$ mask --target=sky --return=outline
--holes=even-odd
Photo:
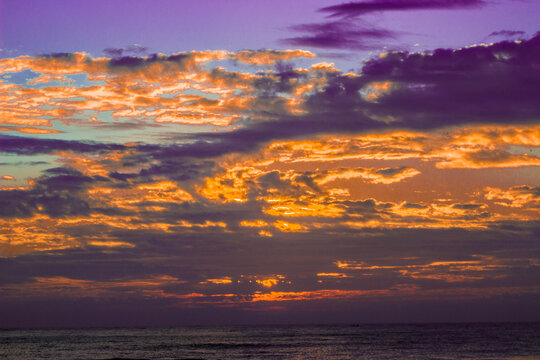
[[[194,325],[540,321],[540,36],[537,19],[540,3],[533,0],[495,0],[229,1],[120,1],[60,1],[0,0],[0,328],[36,328]]]

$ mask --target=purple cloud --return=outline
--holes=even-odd
[[[114,58],[123,56],[125,54],[130,54],[134,56],[141,56],[147,53],[148,48],[137,44],[133,44],[135,45],[130,45],[124,48],[104,48],[103,53],[107,56],[112,57]]]
[[[360,26],[352,22],[357,18],[370,13],[390,11],[404,11],[438,9],[462,9],[479,7],[486,4],[486,0],[370,0],[359,2],[352,2],[320,8],[319,12],[328,13],[330,18],[340,18],[336,21],[322,23],[304,24],[292,26],[289,29],[295,32],[307,33],[304,35],[282,39],[282,43],[298,46],[305,46],[319,48],[350,49],[360,50],[373,49],[378,47],[372,40],[395,39],[398,34],[392,31],[373,27]]]
[[[402,52],[393,52],[382,58],[374,59],[366,63],[362,70],[362,76],[359,81],[364,83],[388,81],[399,85],[399,89],[383,96],[374,103],[364,103],[364,110],[372,116],[392,116],[399,120],[403,126],[411,128],[429,128],[467,123],[522,123],[536,121],[540,115],[539,109],[536,104],[539,94],[540,79],[537,69],[540,57],[540,32],[532,38],[519,43],[507,41],[500,42],[488,47],[480,46],[456,50],[438,49],[429,54],[418,54]]]
[[[45,171],[46,175],[38,179],[34,185],[30,190],[9,190],[0,192],[0,201],[3,205],[0,211],[0,218],[23,218],[31,216],[37,212],[47,214],[52,217],[59,217],[86,214],[90,211],[88,203],[79,197],[79,193],[92,183],[106,181],[103,177],[89,177],[84,175],[78,171],[70,168],[53,168]]]
[[[318,10],[321,12],[329,13],[329,17],[354,17],[374,12],[393,11],[400,11],[432,9],[455,9],[479,7],[485,5],[487,1],[481,0],[373,0],[346,3],[325,7]]]
[[[501,31],[496,31],[489,34],[488,37],[497,37],[510,38],[518,36],[524,36],[525,34],[525,32],[524,31],[514,30],[499,30]]]
[[[294,31],[306,33],[306,35],[288,38],[282,40],[283,43],[296,46],[306,46],[320,48],[351,49],[372,49],[377,47],[373,44],[369,44],[371,40],[387,39],[396,37],[396,33],[391,31],[382,29],[361,27],[349,22],[343,21],[336,21],[335,22],[304,24],[296,25],[289,28]]]
[[[41,139],[15,136],[5,135],[0,135],[0,152],[11,153],[23,155],[31,155],[36,154],[51,153],[55,151],[71,151],[83,153],[96,153],[104,151],[123,150],[125,146],[118,144],[107,144],[92,142],[87,142],[52,139]]]

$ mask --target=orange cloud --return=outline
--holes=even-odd
[[[246,227],[264,227],[268,226],[268,223],[262,220],[251,221],[247,221],[243,220],[245,221],[241,221],[240,225]]]
[[[84,53],[36,57],[25,56],[0,60],[0,73],[31,70],[41,75],[37,78],[29,81],[28,86],[39,84],[50,85],[37,88],[0,82],[0,121],[5,124],[20,125],[17,129],[29,131],[29,126],[52,126],[51,120],[61,120],[68,124],[73,123],[75,117],[97,122],[90,112],[111,112],[114,119],[121,121],[125,118],[134,118],[143,122],[174,123],[190,125],[201,125],[228,126],[239,120],[243,114],[258,112],[261,119],[268,110],[275,112],[279,109],[285,113],[300,111],[302,99],[279,96],[282,100],[266,103],[255,95],[258,91],[253,82],[262,78],[275,82],[280,80],[272,71],[257,74],[230,72],[220,66],[208,71],[204,65],[210,61],[235,60],[246,63],[266,65],[279,61],[301,57],[315,57],[311,52],[300,50],[287,50],[283,51],[265,50],[261,51],[242,51],[236,54],[223,51],[195,51],[166,55],[160,54],[143,57],[113,59],[105,58],[93,58]],[[67,76],[72,74],[86,74],[91,85],[75,86],[74,81]],[[304,81],[291,79],[292,88],[304,86]],[[197,91],[198,95],[184,92],[191,89]],[[62,81],[62,86],[55,86],[53,81]],[[217,100],[211,95],[219,95]]]
[[[397,84],[387,81],[385,82],[373,82],[367,85],[359,91],[364,100],[372,102],[376,102],[378,98],[390,92],[398,87]]]
[[[67,78],[63,76],[55,75],[42,75],[38,77],[27,81],[28,85],[32,85],[44,83],[48,83],[53,81],[68,82],[73,85],[73,80]]]
[[[484,188],[484,197],[495,202],[495,204],[507,207],[515,208],[519,208],[536,211],[540,211],[540,188],[524,185],[519,186],[515,186],[505,190],[500,188],[488,187]]]
[[[514,259],[508,260],[500,260],[492,257],[484,256],[473,256],[479,260],[453,261],[437,261],[425,264],[385,265],[373,265],[360,261],[336,261],[335,264],[338,268],[345,270],[354,271],[360,270],[372,273],[379,271],[392,271],[397,273],[404,277],[416,279],[423,279],[438,280],[450,283],[465,282],[471,282],[488,278],[501,278],[506,276],[502,271],[510,267],[516,267],[527,268],[534,266],[528,261],[520,261],[516,263]]]
[[[304,230],[306,230],[306,227],[302,226],[301,224],[288,222],[279,220],[274,223],[275,227],[281,231],[286,232],[296,232]]]
[[[346,179],[361,178],[367,181],[375,183],[388,184],[401,181],[408,178],[413,177],[421,173],[418,170],[409,168],[389,169],[391,168],[377,170],[373,169],[363,169],[359,169],[339,170],[329,171],[315,180],[319,184],[326,184],[326,183],[341,179]]]
[[[225,277],[221,278],[207,279],[204,281],[200,282],[200,284],[207,284],[207,283],[219,285],[228,284],[232,283],[232,281],[230,277]]]
[[[0,126],[0,131],[15,131],[23,133],[38,134],[60,133],[61,133],[61,131],[53,129],[34,128],[30,127],[12,126],[8,127],[4,126]]]
[[[263,151],[264,159],[288,163],[344,161],[349,160],[393,160],[416,159],[432,162],[439,168],[484,168],[534,166],[540,165],[540,160],[536,155],[524,153],[518,154],[510,151],[511,146],[534,148],[540,146],[540,127],[536,126],[492,126],[488,129],[481,126],[468,126],[427,132],[397,131],[356,136],[345,135],[328,137],[322,136],[312,140],[292,141],[277,141],[267,146]]]
[[[88,245],[99,247],[112,247],[110,248],[119,247],[123,247],[132,248],[136,246],[132,244],[127,242],[115,241],[90,241],[89,240]]]
[[[257,51],[249,50],[243,50],[245,51],[240,51],[230,57],[234,59],[243,63],[251,64],[256,65],[271,65],[279,61],[286,61],[301,57],[308,58],[314,58],[315,54],[305,50],[261,50]]]
[[[29,218],[0,219],[0,257],[13,256],[34,251],[44,251],[57,250],[81,246],[80,240],[72,236],[59,231],[59,221],[44,215],[36,215]]]
[[[239,282],[246,282],[253,283],[261,285],[266,288],[270,288],[275,286],[279,284],[291,284],[291,282],[286,280],[286,276],[278,274],[261,275],[260,274],[256,275],[241,275]]]
[[[193,197],[188,193],[180,188],[174,183],[170,181],[162,181],[162,182],[151,184],[145,184],[137,186],[138,191],[137,192],[138,196],[140,196],[142,201],[157,202],[188,202],[193,201]]]
[[[317,273],[316,276],[326,278],[345,278],[350,277],[350,276],[344,273]]]
[[[76,279],[61,276],[51,277],[35,277],[33,281],[22,284],[10,285],[3,289],[3,295],[7,297],[24,298],[30,297],[55,298],[59,297],[78,298],[98,298],[122,296],[122,295],[131,296],[136,293],[146,296],[153,297],[154,293],[153,288],[162,287],[166,285],[182,283],[184,282],[175,277],[167,275],[161,275],[148,278],[134,279],[118,279],[107,281],[99,281]]]

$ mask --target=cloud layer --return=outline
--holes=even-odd
[[[344,307],[334,315],[346,322],[347,315],[380,306],[379,315],[398,304],[411,310],[425,303],[480,308],[480,304],[525,304],[514,316],[500,316],[499,320],[525,319],[538,296],[540,195],[537,170],[540,163],[540,74],[540,38],[538,34],[528,39],[422,53],[394,51],[366,61],[357,73],[342,71],[305,50],[213,51],[150,55],[143,48],[107,49],[100,59],[81,53],[0,59],[1,130],[10,133],[0,135],[1,168],[0,186],[0,314],[9,326],[16,326],[16,314],[22,303],[40,310],[51,304],[83,303],[110,313],[118,307],[147,309],[159,325],[171,319],[159,308],[182,317],[190,312],[222,315],[229,310],[242,322],[249,314],[298,315],[295,319],[306,322],[310,314]],[[332,17],[351,17],[378,11],[482,6],[482,1],[368,1],[322,9]],[[77,312],[75,304],[56,320],[63,325]],[[36,321],[52,322],[45,311]],[[303,31],[319,31],[314,27],[304,27]],[[441,312],[436,320],[449,320]]]

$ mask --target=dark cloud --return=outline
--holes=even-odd
[[[177,63],[182,64],[186,60],[191,58],[190,54],[184,53],[180,53],[171,55],[155,54],[151,54],[147,56],[143,57],[135,56],[126,56],[114,57],[108,62],[109,67],[114,68],[120,67],[135,68],[147,65],[153,63],[162,62],[166,62]]]
[[[59,52],[58,53],[54,53],[44,54],[40,55],[40,57],[45,58],[50,58],[66,60],[72,60],[74,59],[74,55],[73,53]]]
[[[107,56],[112,57],[114,58],[123,56],[125,54],[130,54],[136,56],[140,56],[146,54],[148,48],[137,44],[133,44],[123,48],[104,48],[103,53]]]
[[[57,168],[53,168],[45,170],[45,177],[40,180],[38,184],[45,186],[48,191],[66,190],[73,191],[82,189],[87,184],[93,181],[93,179],[72,168],[66,168],[61,167]],[[98,179],[102,181],[102,178]]]
[[[275,108],[274,112],[283,111],[284,107],[284,104],[276,104],[276,101],[282,101],[277,96],[278,93],[290,93],[298,83],[297,81],[306,79],[308,75],[295,71],[293,63],[281,62],[277,62],[274,67],[275,72],[271,76],[261,73],[253,82],[253,86],[259,98],[254,102],[259,102],[259,106],[255,108],[263,107],[267,109]],[[264,104],[264,102],[271,102],[271,104]]]
[[[228,293],[247,298],[254,292],[263,290],[260,285],[246,283],[202,287],[199,282],[207,279],[228,276],[235,280],[242,280],[241,275],[268,274],[283,274],[292,284],[277,284],[271,291],[309,291],[335,288],[356,290],[387,289],[397,285],[415,287],[420,294],[433,290],[442,292],[441,297],[431,296],[428,303],[437,307],[425,321],[456,319],[445,315],[451,307],[445,302],[448,294],[459,292],[456,304],[468,307],[467,297],[474,298],[475,291],[487,291],[477,298],[479,308],[494,303],[488,321],[510,314],[517,317],[515,309],[510,308],[501,315],[501,297],[488,295],[489,289],[511,287],[519,291],[520,286],[537,286],[538,267],[529,265],[526,259],[539,254],[538,242],[526,234],[499,230],[478,232],[455,229],[427,230],[419,229],[384,231],[367,236],[356,231],[326,231],[319,229],[308,233],[285,233],[270,239],[255,238],[239,232],[215,234],[209,232],[194,234],[179,231],[173,234],[129,231],[117,232],[117,236],[138,244],[135,248],[104,252],[94,248],[61,250],[53,252],[28,254],[12,258],[0,258],[0,283],[4,287],[0,314],[5,321],[3,326],[35,326],[55,324],[45,311],[48,305],[62,303],[64,311],[56,313],[56,321],[64,322],[75,316],[74,326],[102,326],[111,323],[127,326],[123,311],[109,306],[129,299],[130,305],[154,314],[161,309],[168,310],[155,320],[170,325],[185,324],[185,318],[180,316],[168,323],[171,312],[184,310],[190,313],[198,309],[218,316],[220,307],[192,303],[188,308],[172,296],[193,293]],[[407,298],[398,297],[380,298],[373,301],[361,296],[348,301],[340,300],[325,303],[317,302],[282,302],[278,304],[294,313],[307,307],[322,313],[353,304],[364,307],[377,302],[380,306],[376,313],[362,319],[395,321],[408,312],[411,302],[425,300],[422,296]],[[489,268],[475,281],[451,283],[442,280],[402,277],[398,271],[435,262],[476,261],[486,259]],[[49,304],[44,297],[37,299],[31,296],[12,298],[9,286],[20,284],[29,295],[35,282],[35,277],[50,278],[60,277],[88,281],[82,294],[70,295],[68,288],[65,294],[48,293]],[[131,280],[147,279],[165,274],[182,280],[181,284],[159,285],[151,288],[171,294],[171,298],[147,297],[141,289],[126,283]],[[92,301],[92,295],[98,301],[91,322],[85,322],[76,316],[83,301]],[[350,278],[318,283],[317,272],[345,272]],[[476,276],[481,274],[473,269],[459,269],[459,263],[443,270],[453,275]],[[337,269],[335,260],[373,268],[369,269]],[[226,308],[228,312],[249,308],[248,313],[258,304],[229,304]],[[105,293],[96,295],[91,293],[93,280],[105,285]],[[528,298],[529,307],[518,310],[524,320],[531,320],[530,306],[537,303]],[[25,317],[31,303],[40,310],[21,322],[21,316]],[[350,322],[353,313],[348,309],[337,318]],[[212,323],[211,318],[193,319],[193,324]],[[383,313],[396,308],[394,301],[399,301],[398,309],[387,319]],[[135,316],[140,325],[155,324],[150,320]],[[469,314],[463,320],[474,321],[484,319]],[[437,275],[438,268],[426,269],[426,275]],[[314,321],[306,315],[294,318],[303,322]],[[420,309],[410,319],[423,320]],[[112,288],[115,282],[125,283],[122,287]],[[85,314],[91,304],[84,304]],[[511,296],[515,302],[520,294]],[[17,311],[17,317],[9,315]]]
[[[14,166],[24,166],[31,165],[29,166],[42,165],[47,165],[51,163],[44,161],[18,161],[16,162],[11,163],[9,162],[0,162],[0,166],[9,166],[7,165]]]
[[[348,21],[333,21],[335,22],[317,23],[296,25],[288,28],[295,32],[305,33],[305,35],[283,39],[283,43],[296,46],[303,46],[319,48],[350,49],[374,49],[378,47],[378,44],[371,41],[375,40],[390,39],[395,39],[397,34],[392,31],[370,27],[363,27]]]
[[[484,6],[487,2],[483,0],[368,0],[366,1],[360,1],[344,3],[337,5],[330,6],[319,9],[320,12],[328,13],[330,17],[354,17],[374,12],[395,11],[425,10],[442,9],[451,9],[472,8]]]
[[[452,207],[456,209],[467,210],[474,210],[478,209],[482,207],[482,204],[453,204]]]
[[[534,186],[536,187],[524,185],[522,186],[516,186],[511,188],[511,190],[517,191],[523,194],[529,194],[533,196],[535,198],[540,198],[540,186]]]
[[[282,39],[283,43],[296,46],[302,46],[318,48],[335,49],[367,50],[381,48],[381,40],[385,40],[388,46],[388,40],[397,38],[399,34],[393,31],[376,27],[372,25],[367,25],[358,18],[369,13],[391,11],[402,11],[444,9],[460,9],[481,7],[487,3],[483,0],[368,0],[364,1],[350,2],[321,8],[317,11],[329,14],[328,17],[339,19],[334,21],[317,23],[295,25],[288,28],[294,32],[305,33],[303,35]]]
[[[124,49],[122,48],[105,48],[103,51],[104,54],[111,57],[119,57],[123,55],[124,51]]]
[[[391,82],[398,88],[382,95],[375,101],[362,104],[366,114],[372,117],[385,119],[395,126],[414,128],[430,128],[467,123],[522,123],[536,121],[540,115],[540,111],[535,100],[540,96],[540,77],[537,70],[540,63],[540,33],[521,43],[504,41],[487,47],[481,46],[466,48],[457,50],[439,49],[427,54],[418,54],[403,52],[393,52],[382,58],[369,60],[362,69],[362,77],[358,80],[366,86],[373,82]],[[354,101],[348,107],[361,105]]]
[[[499,30],[501,31],[496,31],[489,34],[488,37],[501,37],[508,38],[517,37],[517,36],[521,37],[525,35],[525,32],[523,31],[511,30]]]
[[[407,167],[403,166],[402,167],[396,168],[389,168],[378,170],[376,173],[380,174],[386,177],[391,177],[400,173],[407,169]]]
[[[45,171],[45,175],[37,179],[33,185],[29,190],[8,190],[0,191],[0,217],[7,218],[23,218],[32,216],[35,213],[43,213],[53,217],[59,217],[86,214],[90,211],[90,207],[86,201],[80,197],[80,193],[89,185],[95,182],[102,182],[107,180],[101,177],[89,177],[74,169],[68,168],[53,168]]]
[[[53,259],[49,253],[37,252],[13,258],[0,258],[0,266],[11,269],[13,274],[20,274],[16,282],[22,282],[36,276],[50,277],[70,275],[74,278],[89,280],[111,280],[126,277],[141,278],[159,274],[167,274],[181,278],[193,286],[205,276],[229,276],[238,277],[243,274],[285,274],[290,277],[297,275],[313,277],[319,271],[338,271],[335,261],[365,262],[371,265],[390,266],[424,265],[434,261],[457,261],[478,260],[480,255],[512,260],[516,266],[527,265],[527,256],[536,256],[540,250],[537,242],[527,234],[497,230],[481,232],[457,229],[437,230],[408,229],[380,230],[372,236],[345,228],[334,228],[329,231],[323,229],[302,233],[279,233],[272,239],[254,237],[242,231],[213,233],[211,229],[196,233],[178,230],[173,233],[138,231],[117,228],[101,234],[114,236],[118,240],[129,241],[138,245],[133,248],[125,248],[120,251],[103,252],[94,248],[56,250]],[[0,272],[0,279],[3,284],[13,282],[5,272]],[[89,224],[85,230],[94,235],[99,228]],[[385,269],[372,269],[373,275],[385,275]],[[70,234],[81,236],[74,228],[66,230]],[[357,283],[372,281],[358,276]],[[512,279],[501,279],[503,285],[511,283]],[[375,205],[364,201],[365,208],[371,208]],[[333,246],[327,245],[330,237]],[[355,270],[351,269],[350,274],[354,276]],[[305,241],[309,241],[311,246],[306,246]],[[394,282],[401,279],[392,278]]]
[[[466,158],[478,163],[491,163],[502,162],[511,159],[512,154],[506,151],[500,150],[482,150],[480,151],[472,152],[467,154]]]
[[[0,135],[0,152],[24,155],[45,154],[57,151],[72,151],[82,153],[95,153],[107,151],[120,150],[125,149],[125,146],[117,144],[108,144],[93,142],[86,142],[69,140],[49,139],[44,139],[4,135]]]
[[[361,114],[355,114],[355,119],[345,118],[340,120],[338,112],[334,115],[338,121],[332,121],[328,118],[328,114],[320,113],[313,113],[308,116],[296,116],[282,117],[280,120],[254,123],[245,128],[222,134],[212,133],[205,133],[197,134],[196,138],[205,139],[171,150],[178,155],[198,157],[213,157],[233,152],[250,152],[267,142],[279,139],[290,139],[328,132],[335,133],[350,131],[364,131],[381,128],[381,123],[373,120]]]
[[[156,159],[159,163],[151,166],[146,169],[141,170],[138,176],[151,179],[154,176],[164,176],[177,181],[186,181],[194,179],[200,179],[207,176],[210,176],[215,168],[215,162],[207,160],[201,161],[195,161],[190,159],[180,158],[176,159],[163,156],[174,154],[174,151],[169,154],[170,149],[166,148],[162,151],[151,154],[151,157]],[[178,154],[185,154],[184,157],[191,157],[191,154],[179,151]]]
[[[423,205],[415,203],[410,203],[406,202],[402,207],[408,209],[425,209],[428,207],[425,205]]]
[[[83,125],[90,127],[109,130],[114,131],[131,130],[135,129],[156,128],[163,127],[163,125],[156,123],[151,123],[143,121],[128,121],[124,122],[118,122],[106,123],[94,122]]]

